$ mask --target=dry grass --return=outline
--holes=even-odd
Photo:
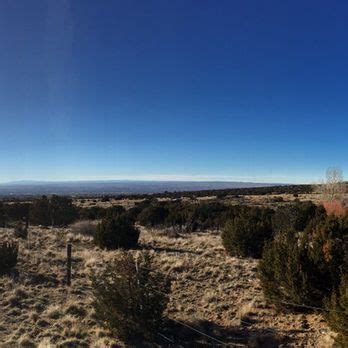
[[[79,221],[71,225],[71,233],[75,235],[79,235],[94,236],[95,233],[97,228],[97,223],[93,221],[85,220],[81,220],[83,221]]]
[[[75,199],[74,202],[75,205],[81,207],[87,208],[96,206],[94,207],[108,208],[115,205],[120,205],[126,208],[127,209],[134,207],[135,204],[143,201],[145,199],[118,199],[110,198],[110,200],[105,202],[103,202],[101,198],[87,198],[85,199]]]
[[[189,346],[202,341],[202,337],[195,335],[189,330],[174,323],[170,319],[174,319],[184,322],[228,343],[240,342],[253,346],[276,344],[280,342],[302,346],[319,346],[324,339],[330,341],[331,333],[320,315],[304,315],[278,314],[265,304],[257,277],[257,261],[250,259],[240,259],[228,257],[222,249],[219,233],[203,233],[187,234],[174,238],[158,232],[142,229],[141,238],[142,246],[155,255],[155,266],[173,278],[171,299],[166,314],[169,319],[161,333],[185,343]],[[88,276],[90,269],[97,269],[114,257],[118,252],[101,251],[93,246],[91,238],[78,234],[71,233],[71,229],[52,229],[30,228],[31,240],[29,251],[27,242],[20,241],[20,254],[17,275],[2,277],[0,284],[0,347],[20,346],[55,347],[110,347],[114,344],[122,347],[124,344],[108,334],[95,320],[91,302],[91,290]],[[73,238],[73,280],[70,289],[65,284],[65,271],[66,241]]]
[[[342,217],[347,213],[348,209],[346,205],[341,201],[335,200],[331,201],[329,201],[323,202],[323,205],[326,210],[327,214],[332,215],[339,216],[337,217]]]

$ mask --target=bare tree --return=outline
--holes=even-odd
[[[341,199],[343,194],[345,193],[345,186],[343,178],[343,173],[341,169],[337,167],[331,167],[327,169],[326,174],[326,182],[320,186],[322,186],[322,193],[326,196],[329,201],[332,201],[336,199]]]

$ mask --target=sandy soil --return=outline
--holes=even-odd
[[[297,346],[302,347],[330,347],[332,343],[332,334],[319,314],[299,315],[277,313],[265,303],[257,277],[257,261],[250,259],[239,259],[226,256],[218,233],[198,233],[172,238],[163,235],[163,231],[153,231],[142,229],[141,238],[142,247],[150,250],[154,254],[156,266],[173,278],[171,299],[166,314],[168,318],[164,327],[159,333],[167,338],[158,335],[158,342],[149,345],[169,346],[169,340],[175,342],[170,346],[218,346],[217,342],[194,332],[182,324],[188,325],[224,343],[220,346],[283,347]],[[90,237],[72,233],[71,229],[46,229],[33,226],[30,230],[30,243],[21,240],[19,261],[16,274],[0,278],[0,347],[20,346],[25,347],[37,346],[42,347],[78,347],[89,346],[94,347],[125,346],[122,342],[109,336],[107,332],[99,326],[94,317],[91,305],[91,291],[88,276],[89,271],[114,257],[117,251],[109,252],[101,251],[94,247]],[[65,285],[65,275],[66,243],[68,239],[72,240],[73,248],[73,280],[70,288]],[[12,231],[0,230],[1,236]]]

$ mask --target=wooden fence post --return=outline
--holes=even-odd
[[[67,246],[67,285],[70,286],[71,284],[71,261],[72,247],[71,243],[68,243]]]
[[[138,258],[135,258],[136,275],[138,288],[138,291],[140,287],[139,274],[138,276],[139,271],[138,264]],[[144,309],[143,308],[143,306],[141,302],[140,304],[140,310]]]

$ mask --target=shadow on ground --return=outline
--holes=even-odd
[[[139,249],[146,250],[152,250],[158,252],[164,252],[171,253],[184,254],[188,253],[189,254],[200,255],[203,253],[187,249],[167,247],[151,246],[152,245],[141,244],[139,247]]]
[[[202,320],[182,323],[191,327],[187,327],[172,320],[168,320],[165,324],[165,328],[161,332],[162,337],[159,334],[159,346],[166,347],[244,347],[258,348],[260,347],[273,348],[281,346],[285,347],[291,344],[292,340],[290,337],[282,336],[275,331],[271,330],[259,330],[254,328],[242,326],[238,327],[226,327],[218,325],[212,322]],[[195,330],[200,331],[201,333],[193,331]],[[212,336],[214,339],[207,337]]]

